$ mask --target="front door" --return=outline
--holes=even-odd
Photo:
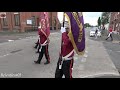
[[[19,31],[20,27],[20,13],[18,12],[14,12],[14,14],[15,15],[11,16],[11,20],[13,20],[12,23],[13,24],[15,25],[13,25],[14,27],[13,26],[14,31]]]
[[[0,24],[1,22],[1,29],[4,31],[8,30],[8,22],[7,18],[1,18],[0,22],[1,20]]]

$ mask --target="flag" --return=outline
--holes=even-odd
[[[48,12],[41,12],[40,15],[40,22],[42,30],[41,31],[46,35],[44,36],[49,37],[50,33],[50,28],[49,21],[49,17]]]
[[[75,50],[78,55],[83,55],[85,50],[85,37],[84,22],[82,12],[78,13],[79,12],[64,12],[65,16],[67,19],[69,23],[70,29],[69,33],[68,34],[69,37]]]
[[[45,16],[46,24],[46,33],[48,37],[50,34],[50,30],[49,17],[48,12],[44,12]]]

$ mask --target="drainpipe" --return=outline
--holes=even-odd
[[[12,12],[10,12],[11,20],[11,30],[12,32],[13,26],[12,16]]]

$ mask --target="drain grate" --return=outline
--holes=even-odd
[[[15,53],[21,51],[22,51],[22,49],[18,49],[20,50],[16,50],[9,53]]]

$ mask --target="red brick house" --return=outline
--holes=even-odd
[[[10,31],[16,31],[23,32],[31,30],[36,30],[39,25],[39,21],[40,17],[38,16],[40,16],[40,12],[5,12],[6,14],[6,18],[0,18],[0,31],[7,31],[5,30]],[[61,27],[59,26],[60,24],[57,16],[57,12],[49,12],[49,18],[51,30],[57,30]],[[2,13],[1,11],[0,13]]]
[[[120,33],[120,12],[111,12],[110,21],[110,27],[112,27],[114,31],[116,31],[119,35]]]

